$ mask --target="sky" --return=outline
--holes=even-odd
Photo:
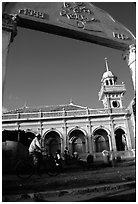
[[[8,110],[13,110],[25,106],[31,107],[66,104],[69,104],[70,100],[75,104],[92,108],[103,108],[103,104],[98,98],[98,93],[101,87],[101,79],[104,72],[106,71],[104,58],[107,57],[110,71],[112,71],[118,78],[118,84],[124,82],[127,90],[124,96],[123,106],[127,107],[134,96],[133,86],[130,72],[126,62],[124,61],[122,56],[123,52],[121,51],[95,44],[77,40],[55,35],[32,30],[18,27],[18,33],[10,47],[10,50],[8,58],[8,64],[3,99],[3,107]],[[93,2],[94,5],[106,11],[116,20],[126,26],[135,36],[136,30],[136,22],[135,5],[131,2],[109,2],[111,3],[103,2]]]

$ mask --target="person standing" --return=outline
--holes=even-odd
[[[57,163],[60,164],[62,159],[61,156],[61,151],[59,149],[56,151],[56,155],[55,158]]]
[[[40,134],[36,134],[36,136],[32,141],[29,147],[29,154],[32,155],[33,159],[33,161],[35,168],[35,173],[40,174],[40,167],[42,159],[42,153],[41,140],[41,136]]]
[[[68,147],[65,147],[64,154],[65,164],[68,164],[69,158],[69,152]]]
[[[61,173],[63,171],[62,160],[61,154],[61,150],[59,148],[56,152],[56,154],[55,158],[56,164],[58,167],[58,168],[60,171]]]

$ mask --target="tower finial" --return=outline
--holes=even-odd
[[[105,56],[105,64],[107,72],[109,71],[109,68],[107,58]]]
[[[73,104],[72,98],[70,98],[70,104]]]
[[[26,108],[27,107],[27,103],[26,100],[23,107]]]

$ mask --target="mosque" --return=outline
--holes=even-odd
[[[82,159],[86,159],[87,155],[91,153],[94,157],[94,160],[103,160],[103,150],[113,151],[122,158],[130,158],[134,156],[135,144],[135,122],[133,110],[130,107],[124,108],[123,103],[123,97],[126,91],[125,83],[117,84],[117,78],[109,69],[107,59],[105,58],[106,71],[103,75],[101,81],[101,87],[98,95],[103,104],[103,109],[94,109],[75,104],[71,100],[69,104],[61,105],[38,107],[27,107],[27,106],[3,113],[2,118],[2,135],[3,153],[4,151],[3,157],[7,155],[9,150],[9,156],[11,156],[11,150],[17,153],[15,157],[18,157],[24,154],[30,143],[35,136],[36,132],[40,133],[42,137],[42,146],[46,148],[50,154],[54,155],[57,149],[60,149],[62,154],[63,154],[65,147],[68,147],[70,153],[77,152]]]

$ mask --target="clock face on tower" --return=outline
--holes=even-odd
[[[116,100],[112,101],[112,106],[115,108],[119,108],[120,106],[120,102]]]

